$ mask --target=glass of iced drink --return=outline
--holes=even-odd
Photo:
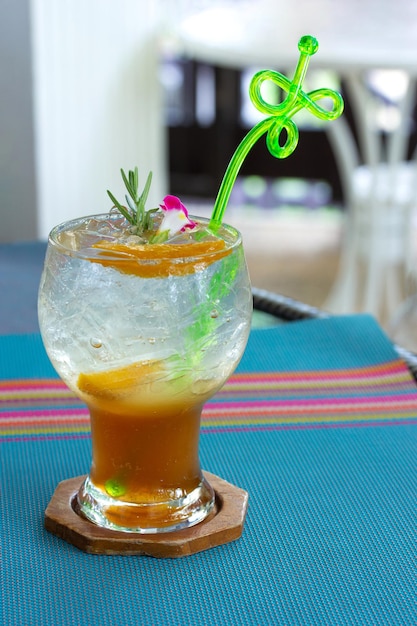
[[[219,389],[234,370],[243,353],[249,333],[252,308],[251,290],[240,234],[232,227],[223,224],[216,232],[209,231],[206,219],[160,210],[148,215],[146,229],[139,234],[117,209],[109,213],[76,219],[55,227],[50,234],[39,294],[39,323],[44,344],[52,363],[63,380],[87,405],[90,411],[92,439],[92,462],[90,472],[78,493],[78,507],[81,514],[99,526],[127,532],[156,533],[181,529],[197,524],[209,515],[214,506],[215,496],[200,467],[199,454],[200,417],[204,403]],[[181,229],[164,228],[162,223],[182,219]]]

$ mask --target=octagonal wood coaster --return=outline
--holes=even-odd
[[[161,558],[173,558],[186,556],[199,552],[236,540],[241,536],[246,515],[248,500],[247,492],[208,472],[203,473],[215,491],[216,499],[214,510],[205,520],[190,528],[172,532],[156,534],[148,534],[128,533],[101,528],[78,514],[74,506],[75,498],[79,488],[86,476],[81,476],[62,481],[57,487],[45,512],[45,529],[87,553],[111,555],[145,555]]]

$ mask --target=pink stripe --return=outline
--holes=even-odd
[[[310,387],[277,387],[262,388],[258,387],[239,389],[226,389],[219,392],[216,395],[210,402],[215,403],[224,399],[226,401],[235,399],[244,401],[248,398],[255,398],[261,396],[272,398],[284,398],[290,396],[299,396],[303,397],[310,396],[317,398],[335,396],[342,397],[358,397],[368,395],[377,395],[381,396],[398,395],[416,395],[416,389],[415,385],[412,386],[407,383],[394,383],[391,384],[366,387],[338,386],[331,387],[325,386],[320,389],[317,385]]]
[[[0,392],[0,403],[26,403],[37,402],[37,403],[54,401],[62,403],[65,402],[73,404],[81,403],[82,401],[76,396],[67,391],[65,392],[45,392],[37,394],[34,393],[22,395],[15,394],[11,395],[2,395]]]
[[[0,415],[7,410],[17,411],[22,408],[29,406],[35,409],[38,407],[45,407],[52,405],[55,407],[66,407],[67,405],[86,406],[82,401],[77,401],[75,397],[73,401],[71,397],[54,396],[56,397],[40,398],[23,398],[2,400],[0,396],[0,414]],[[4,409],[1,408],[4,405]]]
[[[236,374],[232,376],[230,380],[234,382],[246,381],[267,382],[271,380],[298,380],[302,379],[315,380],[319,380],[326,378],[332,380],[342,377],[350,379],[350,378],[383,377],[390,376],[394,373],[399,373],[408,375],[411,380],[411,375],[402,360],[394,361],[379,365],[360,368],[329,370],[323,370],[287,372],[255,373]]]
[[[264,381],[248,382],[240,384],[235,381],[230,381],[220,390],[219,394],[228,393],[243,393],[254,390],[262,391],[286,389],[290,390],[309,389],[321,391],[327,387],[331,390],[336,389],[360,389],[365,390],[370,387],[379,390],[380,388],[401,386],[414,391],[416,388],[415,382],[407,377],[403,376],[397,378],[390,376],[383,379],[379,377],[375,379],[363,378],[356,380],[351,378],[347,379],[340,378],[340,379],[333,381],[325,379],[290,381],[277,380],[268,382]]]
[[[12,419],[3,421],[1,421],[0,425],[0,429],[11,427],[21,428],[24,425],[54,425],[61,426],[64,424],[90,424],[89,416],[82,416],[78,417],[76,416],[71,418],[63,420],[59,420],[53,417],[44,418],[38,417],[31,419],[16,420]]]
[[[31,436],[23,435],[24,436],[19,435],[11,437],[6,437],[2,438],[1,442],[10,442],[35,441],[47,441],[61,439],[66,440],[90,439],[92,434],[88,433],[84,434],[80,433],[80,434],[74,433],[76,434],[67,434],[35,435]]]
[[[243,402],[210,402],[205,406],[214,412],[220,412],[224,410],[244,409],[246,408],[250,410],[255,407],[263,407],[290,408],[299,406],[301,407],[312,406],[335,406],[342,407],[362,405],[363,406],[397,405],[406,406],[413,406],[417,409],[417,394],[403,394],[405,395],[386,396],[376,397],[369,399],[362,397],[336,398],[316,398],[285,400],[258,400]]]
[[[70,415],[83,415],[89,412],[84,408],[69,408],[67,409],[45,409],[41,411],[37,410],[17,411],[10,411],[0,412],[0,420],[9,418],[18,419],[29,417],[29,418],[38,417],[46,417],[50,416],[57,417],[64,417]]]

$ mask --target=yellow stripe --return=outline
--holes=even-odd
[[[39,434],[62,433],[76,433],[78,432],[83,433],[91,431],[89,427],[82,428],[78,427],[73,427],[63,428],[62,426],[55,428],[32,428],[34,429],[26,428],[19,428],[6,430],[1,432],[1,437],[5,436],[19,434]]]

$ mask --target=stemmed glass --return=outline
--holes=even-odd
[[[101,527],[127,532],[158,533],[189,527],[205,519],[213,509],[215,496],[200,467],[199,454],[200,417],[204,403],[221,387],[234,370],[243,353],[249,333],[252,308],[252,295],[240,234],[230,226],[222,225],[214,236],[190,243],[120,246],[114,245],[114,237],[122,227],[123,219],[117,212],[72,220],[53,229],[50,235],[39,294],[39,323],[44,344],[52,363],[63,380],[88,405],[91,420],[92,460],[90,471],[79,490],[77,499],[80,514]],[[200,218],[193,218],[202,233],[209,222]]]

